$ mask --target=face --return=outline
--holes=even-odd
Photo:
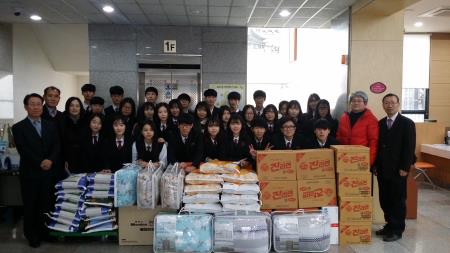
[[[60,95],[58,91],[56,90],[49,90],[44,96],[45,103],[46,103],[48,107],[55,108],[58,104],[60,100]]]
[[[179,125],[179,129],[182,136],[187,137],[189,134],[193,126],[194,125],[190,124],[183,123]]]
[[[238,108],[239,102],[239,100],[235,99],[230,99],[229,102],[230,107],[234,108]]]
[[[90,101],[95,94],[93,91],[83,91],[82,94],[84,98],[86,101]]]
[[[284,104],[279,108],[279,112],[283,115],[286,115],[287,111],[287,106],[288,105]]]
[[[242,124],[239,122],[234,122],[230,124],[230,128],[233,134],[238,135],[240,134],[242,128]]]
[[[92,112],[95,113],[99,114],[103,113],[103,105],[95,104],[96,105],[91,105]]]
[[[33,118],[39,118],[42,114],[43,110],[42,105],[43,107],[43,104],[40,98],[34,97],[32,97],[28,99],[27,105],[25,105],[25,109],[30,117]]]
[[[202,119],[206,119],[207,117],[207,111],[203,108],[199,108],[197,111],[197,117],[202,120]]]
[[[318,139],[323,142],[325,142],[326,141],[328,136],[330,132],[330,130],[328,129],[322,129],[318,128],[314,130],[317,140]]]
[[[113,104],[115,105],[119,105],[123,98],[123,95],[121,95],[113,94],[112,96],[111,94],[111,99]]]
[[[204,97],[206,98],[206,103],[207,101],[208,106],[212,107],[214,106],[216,101],[216,97],[212,96],[206,96],[208,97]]]
[[[228,111],[224,111],[222,117],[222,121],[226,123],[228,122],[231,116],[230,112]]]
[[[261,108],[262,108],[265,101],[265,98],[263,97],[258,97],[254,99],[256,107]]]
[[[156,93],[152,92],[147,92],[145,95],[146,101],[148,102],[155,103],[157,99],[157,97]]]
[[[288,138],[292,138],[294,136],[296,128],[295,124],[291,121],[289,121],[283,124],[281,129],[284,136]]]
[[[354,97],[351,101],[350,103],[351,111],[356,113],[364,111],[366,109],[366,105],[361,97]]]
[[[93,134],[97,134],[101,129],[102,127],[102,123],[100,118],[99,117],[95,117],[90,121],[90,125],[89,125],[91,130]]]
[[[311,100],[308,104],[309,108],[314,111],[316,108],[319,101],[320,100]]]
[[[142,129],[141,132],[142,136],[147,140],[151,140],[152,139],[154,135],[154,131],[150,125],[149,124],[145,124]]]
[[[271,122],[275,120],[275,112],[271,111],[267,111],[265,115],[266,119],[267,120]]]
[[[388,96],[390,97],[386,97],[383,101],[383,108],[387,114],[387,115],[392,116],[398,112],[399,110],[399,102],[398,102],[396,97],[392,96]]]
[[[69,113],[74,116],[76,116],[80,115],[81,106],[77,100],[73,100],[73,102],[72,100],[69,106]]]
[[[126,103],[122,106],[122,110],[121,111],[123,116],[127,117],[131,116],[132,112],[132,105],[130,103]]]
[[[327,106],[325,105],[320,105],[318,109],[319,115],[321,118],[325,118],[328,115],[329,111]]]
[[[218,126],[212,125],[214,126],[208,126],[208,133],[211,134],[209,135],[213,137],[217,136],[220,130],[220,127]]]
[[[183,100],[185,99],[181,100],[180,99],[180,103],[183,109],[188,109],[189,107],[190,102],[187,100]]]
[[[163,106],[162,108],[161,106],[158,110],[158,116],[161,121],[166,121],[168,117],[168,113],[167,108]]]
[[[292,107],[288,109],[288,114],[290,117],[297,118],[300,112],[300,109],[297,107]]]
[[[262,139],[266,131],[266,129],[261,127],[255,127],[252,129],[254,134],[257,139]]]
[[[153,119],[154,113],[154,109],[151,107],[149,107],[144,110],[144,115],[146,119]]]
[[[248,122],[250,122],[254,120],[255,115],[253,111],[254,110],[248,109],[247,109],[244,116],[245,116],[245,120]]]
[[[180,113],[180,108],[177,106],[173,106],[170,108],[170,112],[173,117],[179,117]]]
[[[115,121],[113,125],[113,129],[116,136],[123,136],[125,132],[126,126],[122,121]]]

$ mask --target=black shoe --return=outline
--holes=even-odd
[[[378,236],[385,236],[389,234],[390,233],[389,229],[385,226],[381,229],[376,231],[375,234]]]
[[[37,248],[40,247],[40,241],[36,240],[31,240],[33,241],[29,241],[29,246],[33,248]]]
[[[391,233],[387,235],[386,234],[383,238],[383,241],[388,242],[393,242],[398,240],[402,238],[402,235],[401,234]]]

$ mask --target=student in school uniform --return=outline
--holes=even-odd
[[[156,133],[156,128],[154,122],[150,121],[146,121],[138,127],[140,134],[137,138],[132,147],[132,161],[137,161],[142,168],[146,168],[149,164],[151,161],[154,167],[154,168],[163,167],[167,166],[167,143],[159,142]]]
[[[141,134],[139,129],[138,129],[144,122],[149,121],[154,121],[155,113],[155,105],[149,102],[145,102],[138,108],[137,117],[137,121],[134,126],[133,129],[133,139],[134,139]]]
[[[165,141],[169,140],[169,135],[172,130],[170,129],[169,120],[169,108],[167,104],[168,103],[159,103],[156,108],[155,124],[156,126],[156,135],[161,139]]]
[[[231,114],[240,114],[241,112],[239,108],[239,106],[241,98],[241,94],[235,91],[231,91],[227,96],[228,102],[230,108]]]
[[[251,129],[253,124],[256,117],[256,111],[254,106],[252,105],[245,105],[242,111],[242,117],[244,121],[244,129],[249,137],[252,133]]]
[[[102,129],[104,119],[103,115],[99,114],[91,114],[87,120],[88,127],[88,131],[84,134],[81,147],[82,147],[82,157],[81,161],[83,170],[83,173],[101,172],[105,169],[106,161],[106,156],[105,152],[106,144],[106,136]]]
[[[103,98],[98,96],[93,96],[90,103],[91,109],[91,111],[87,114],[99,114],[104,115],[104,102],[105,102]]]
[[[105,151],[107,155],[106,158],[105,168],[104,172],[111,172],[113,173],[122,168],[124,163],[132,163],[132,143],[130,135],[126,135],[126,126],[127,128],[126,119],[122,114],[119,114],[114,115],[112,120],[114,135],[107,140],[105,148]]]
[[[96,88],[96,86],[92,84],[88,83],[86,84],[85,84],[81,87],[81,91],[84,98],[83,105],[82,103],[83,109],[87,112],[89,112],[91,110],[90,105],[91,98],[95,96]]]
[[[222,150],[221,160],[230,161],[238,161],[243,168],[251,163],[250,146],[251,142],[249,138],[244,129],[244,122],[242,118],[239,114],[232,114],[230,119],[228,123],[230,131],[228,135],[224,138],[224,144]]]
[[[168,124],[171,131],[174,131],[178,129],[178,117],[180,116],[181,112],[181,105],[178,99],[174,99],[170,100],[168,105],[169,109],[169,117]]]
[[[106,108],[105,108],[104,112],[106,117],[112,116],[114,114],[119,112],[119,107],[124,95],[124,91],[122,87],[120,86],[111,86],[109,90],[112,103],[111,105]]]
[[[255,102],[255,113],[256,111],[255,117],[263,117],[264,105],[264,103],[266,99],[266,94],[264,91],[260,90],[256,90],[253,94],[253,98]]]
[[[188,94],[184,93],[181,93],[177,98],[181,105],[181,113],[186,113],[190,114],[194,116],[194,112],[191,110],[190,109],[191,98]]]
[[[269,138],[269,139],[275,134],[273,133],[279,132],[279,128],[277,123],[278,121],[278,112],[276,106],[272,104],[270,104],[266,106],[263,111],[263,119],[266,121],[267,125],[267,135]]]
[[[330,130],[330,136],[335,137],[336,137],[336,133],[338,126],[338,121],[332,117],[329,103],[326,99],[321,99],[318,103],[316,107],[316,110],[312,119],[305,122],[304,129],[304,133],[305,137],[309,137],[311,138],[315,137],[314,128],[314,124],[317,120],[321,119],[325,119],[329,122]]]
[[[220,108],[215,106],[215,104],[217,100],[217,91],[213,89],[206,89],[203,94],[208,105],[208,108],[210,112],[211,118],[219,118],[219,116]]]
[[[296,133],[299,134],[303,134],[304,128],[304,123],[302,117],[302,111],[300,103],[296,100],[291,100],[288,104],[287,110],[287,114],[294,122],[296,126]]]
[[[194,119],[192,115],[186,113],[182,113],[179,118],[179,125],[177,131],[173,131],[169,136],[168,145],[168,163],[180,162],[180,168],[185,169],[186,172],[190,172],[195,169],[198,168],[203,157],[203,135],[198,132],[193,130]]]
[[[220,107],[219,118],[219,119],[221,122],[221,130],[224,135],[228,133],[229,131],[228,127],[228,123],[230,119],[231,115],[231,111],[229,106],[225,105],[224,105]]]
[[[294,119],[289,117],[285,117],[280,120],[280,124],[281,133],[275,134],[272,138],[271,144],[272,144],[274,150],[294,150],[304,148],[305,142],[301,136],[296,133],[296,125]]]
[[[122,115],[125,120],[126,128],[126,133],[128,136],[132,136],[132,131],[134,126],[136,122],[136,105],[133,99],[129,97],[127,97],[122,100],[119,107],[120,114]]]
[[[279,102],[278,108],[279,116],[278,118],[286,117],[288,116],[287,113],[287,109],[289,102],[285,100],[281,100],[283,101]]]
[[[271,148],[270,139],[268,138],[268,134],[267,123],[263,118],[259,117],[255,119],[255,120],[252,127],[252,135],[250,147],[250,154],[252,158],[253,169],[254,168],[256,168],[256,152],[259,150],[268,150]]]
[[[145,91],[145,101],[154,104],[156,107],[156,105],[158,98],[158,90],[154,87],[147,87]]]
[[[196,106],[194,111],[195,115],[194,130],[199,131],[203,134],[206,132],[208,119],[210,118],[210,112],[209,112],[207,103],[204,101],[200,101]]]
[[[221,123],[219,119],[217,118],[212,118],[208,120],[207,125],[207,130],[204,135],[204,149],[203,158],[202,160],[206,162],[209,160],[219,159],[220,158],[221,150],[223,143],[223,134],[221,128]]]
[[[313,93],[308,97],[307,104],[307,112],[302,115],[303,122],[304,121],[308,121],[314,118],[317,105],[320,99],[319,95],[315,93]]]
[[[339,143],[335,138],[330,135],[330,122],[325,119],[318,119],[314,124],[314,130],[315,136],[312,138],[308,139],[305,148],[310,149],[326,148],[330,148],[331,145],[339,145]]]

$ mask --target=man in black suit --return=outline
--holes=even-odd
[[[109,117],[114,114],[119,112],[119,110],[120,102],[121,102],[123,98],[124,92],[123,88],[120,86],[112,86],[109,91],[110,93],[112,103],[113,104],[104,109],[105,115],[107,117]]]
[[[279,122],[281,133],[275,134],[272,138],[271,143],[273,147],[272,150],[295,150],[303,148],[305,144],[301,135],[296,134],[296,125],[293,119],[289,117],[283,117]]]
[[[44,89],[44,94],[43,98],[45,102],[44,106],[43,107],[43,111],[42,118],[46,120],[53,121],[57,124],[59,125],[62,119],[62,112],[57,110],[57,105],[59,104],[60,98],[60,90],[57,88],[53,86],[49,86]]]
[[[266,99],[266,94],[264,91],[260,90],[256,90],[253,95],[253,98],[255,102],[256,117],[260,117],[263,118],[264,114],[263,115],[264,109],[264,103]]]
[[[231,114],[240,114],[241,112],[239,108],[239,106],[241,98],[241,94],[235,91],[231,91],[227,96],[228,101],[230,109]]]
[[[220,112],[220,108],[216,107],[215,105],[217,98],[217,91],[213,89],[208,89],[204,91],[204,96],[209,108],[211,117],[212,119],[219,118]]]
[[[27,118],[15,124],[12,129],[17,149],[20,155],[20,173],[21,189],[24,207],[24,233],[31,247],[39,247],[41,240],[46,239],[47,234],[47,230],[45,226],[44,214],[50,210],[52,203],[52,197],[54,190],[55,180],[59,173],[60,165],[59,159],[60,151],[60,140],[57,133],[57,129],[53,122],[42,119],[43,105],[43,98],[39,95],[34,93],[26,96],[23,101],[25,109],[28,114]]]
[[[376,231],[376,235],[383,236],[383,240],[388,242],[400,239],[405,228],[406,208],[406,193],[407,177],[410,169],[415,162],[415,150],[416,140],[415,125],[413,121],[399,114],[399,99],[397,95],[393,94],[387,94],[383,99],[383,108],[388,115],[379,121],[379,129],[378,150],[375,165],[375,172],[377,175],[379,187],[379,198],[381,207],[383,210],[385,219],[387,223],[381,230]]]
[[[331,145],[339,145],[338,141],[333,137],[330,134],[331,129],[329,121],[325,119],[318,119],[318,120],[314,122],[314,137],[309,139],[306,144],[305,148],[309,149],[330,148]]]
[[[184,169],[188,172],[192,171],[194,169],[198,168],[203,156],[203,139],[201,134],[193,130],[193,126],[194,120],[192,115],[186,113],[182,113],[179,117],[178,122],[178,130],[174,131],[169,134],[168,149],[168,163],[180,162],[180,167]]]

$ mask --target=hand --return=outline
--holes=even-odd
[[[65,162],[64,165],[64,169],[67,170],[68,170],[69,164],[68,166],[68,162]]]
[[[253,159],[254,158],[255,160],[256,156],[256,151],[253,146],[254,145],[250,145],[249,148],[249,152]]]
[[[189,167],[188,165],[185,169],[184,167],[185,172],[191,172],[197,168],[191,165]]]
[[[179,163],[179,168],[184,169],[188,166],[188,164],[184,162],[180,162],[182,163]]]
[[[160,167],[160,162],[157,162],[153,163],[154,168],[156,169]]]
[[[52,166],[52,161],[48,159],[46,159],[42,161],[40,165],[41,168],[46,171],[50,170]]]
[[[270,150],[274,147],[273,146],[269,144],[271,143],[268,143],[265,148],[265,150]]]
[[[245,157],[244,159],[240,160],[239,163],[241,167],[244,167],[248,165],[249,163]]]
[[[100,172],[103,173],[111,173],[111,170],[109,169],[104,169]]]
[[[165,139],[161,138],[158,138],[158,142],[161,143],[165,143]]]
[[[400,170],[399,173],[401,177],[406,177],[408,174],[408,172],[404,170]]]
[[[141,168],[146,168],[148,165],[148,163],[140,159],[137,161],[137,162],[139,166],[143,167]]]

